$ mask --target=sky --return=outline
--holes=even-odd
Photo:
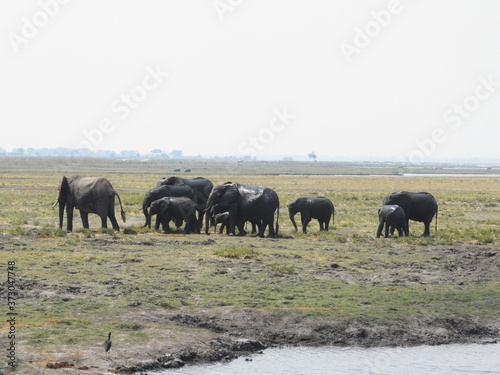
[[[196,0],[18,0],[0,2],[0,145],[3,149],[57,147],[120,150],[182,150],[184,155],[254,157],[258,159],[304,158],[313,151],[319,160],[385,160],[419,162],[446,160],[500,160],[500,1],[494,0]]]

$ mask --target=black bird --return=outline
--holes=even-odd
[[[108,338],[104,343],[104,347],[106,354],[108,360],[109,358],[109,351],[112,345],[111,336],[111,332],[109,332],[108,337]]]

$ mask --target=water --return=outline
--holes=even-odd
[[[163,374],[167,375],[182,374],[211,375],[247,375],[264,374],[275,375],[279,374],[288,375],[321,375],[352,374],[373,375],[377,374],[390,375],[410,374],[415,375],[448,375],[462,374],[467,375],[500,374],[500,343],[492,344],[444,345],[440,346],[422,346],[402,348],[352,348],[324,347],[316,348],[292,347],[277,349],[266,349],[263,354],[257,354],[247,357],[241,357],[231,362],[192,366],[187,366],[179,369],[147,373],[153,375]]]
[[[280,176],[295,177],[333,177],[363,177],[361,178],[372,177],[396,178],[403,177],[461,177],[468,178],[481,177],[479,178],[487,177],[496,178],[500,177],[500,174],[483,174],[461,173],[402,173],[400,174],[315,174],[311,175],[299,174],[280,174]]]

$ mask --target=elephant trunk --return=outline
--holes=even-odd
[[[213,214],[213,207],[211,206],[207,206],[207,207],[205,210],[205,234],[209,235],[209,231],[211,218]]]
[[[289,216],[295,230],[295,231],[299,231],[298,230],[296,223],[294,219],[294,215],[295,215],[294,213],[290,213]]]
[[[150,208],[149,215],[147,217],[147,223],[149,230],[151,227],[151,219],[153,214],[151,209]]]
[[[59,203],[59,228],[62,229],[63,225],[64,214],[65,204],[58,201],[58,202],[55,203]]]
[[[149,218],[148,211],[147,207],[143,206],[143,213],[145,217],[145,225],[144,223],[143,228],[148,226],[149,222],[150,224]]]

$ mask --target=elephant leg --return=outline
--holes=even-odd
[[[228,231],[228,235],[233,236],[235,235],[236,223],[237,219],[236,214],[236,209],[232,207],[231,207],[229,211],[228,221],[227,225]]]
[[[398,234],[398,236],[401,237],[403,236],[403,232],[401,227],[399,227],[397,228]]]
[[[73,228],[73,207],[69,207],[69,205],[66,209],[67,219],[67,230],[68,232],[72,232]]]
[[[154,230],[156,231],[160,230],[159,229],[161,223],[163,226],[162,219],[162,215],[159,213],[157,213],[156,216]]]
[[[186,224],[184,232],[186,234],[195,233],[199,233],[199,230],[197,230],[197,226],[198,222],[196,217],[194,214],[186,218]]]
[[[318,223],[320,228],[319,231],[324,231],[324,227],[323,222],[322,220],[318,219]]]
[[[115,216],[113,212],[113,215],[109,215],[109,218],[111,222],[112,226],[115,231],[119,231],[120,229],[120,228],[117,221]]]
[[[263,222],[263,228],[264,226],[263,233],[265,230],[266,224],[268,227],[268,238],[276,238],[276,235],[274,225],[274,213],[272,213],[267,221],[267,223],[265,222]]]
[[[390,226],[388,222],[386,222],[385,225],[385,238],[388,238],[389,236],[389,234]]]
[[[162,223],[161,221],[162,227],[162,233],[167,234],[171,233],[170,232],[170,226],[169,228],[170,219],[166,218],[162,218]]]
[[[101,228],[107,229],[107,217],[108,216],[105,215],[101,216]]]
[[[247,233],[245,229],[244,228],[244,224],[245,223],[241,222],[236,225],[236,226],[238,229],[238,234],[236,235],[241,236],[245,236]],[[234,231],[233,232],[234,234]]]
[[[422,236],[425,237],[431,236],[430,235],[430,223],[431,222],[427,221],[425,222],[424,223],[424,232]]]
[[[192,215],[191,224],[191,230],[196,234],[200,234],[201,232],[201,227],[195,216],[196,215]]]
[[[264,237],[264,233],[267,226],[267,223],[265,222],[263,222],[259,228],[257,235],[257,236],[262,238]],[[269,237],[270,235],[270,230],[269,232]]]
[[[301,215],[302,229],[303,234],[307,234],[307,226],[310,221],[311,221],[311,217],[308,215]]]
[[[198,210],[198,216],[197,223],[197,227],[200,228],[200,232],[203,226],[203,221],[205,213],[203,209],[199,209],[201,210]]]
[[[329,218],[325,220],[324,223],[324,230],[327,231],[329,230],[329,223],[330,219]]]
[[[80,214],[82,222],[83,228],[88,229],[89,227],[88,217],[88,213],[81,210],[80,209]]]
[[[252,229],[251,234],[253,234],[257,233],[257,227],[255,223],[254,222],[250,223],[252,224]]]
[[[409,236],[408,225],[407,227],[406,221],[403,221],[402,227],[403,229],[403,233],[404,231],[405,236]]]

